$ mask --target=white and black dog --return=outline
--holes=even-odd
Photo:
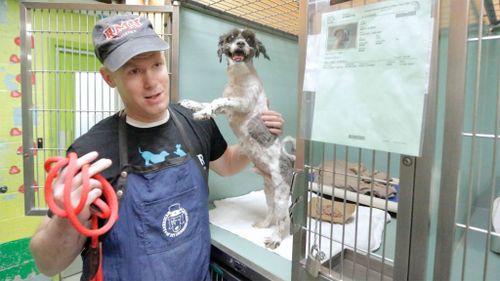
[[[255,36],[254,32],[244,29],[234,29],[220,36],[218,52],[219,60],[225,55],[228,63],[228,83],[224,90],[222,98],[215,99],[210,103],[200,103],[188,100],[180,101],[182,105],[195,111],[193,115],[195,119],[206,119],[219,114],[226,114],[231,128],[238,139],[242,150],[262,173],[264,180],[264,189],[268,209],[265,219],[254,224],[255,227],[263,228],[274,227],[272,236],[265,239],[265,246],[272,249],[278,247],[284,237],[288,234],[289,222],[288,207],[289,203],[290,187],[293,175],[293,163],[296,157],[285,150],[285,143],[292,142],[292,147],[296,144],[293,138],[287,137],[282,142],[270,132],[259,115],[268,109],[266,96],[260,79],[253,64],[253,58],[262,55],[269,60],[264,46]]]

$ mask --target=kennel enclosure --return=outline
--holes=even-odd
[[[297,87],[297,122],[291,118],[299,139],[296,184],[293,189],[292,202],[293,257],[290,262],[260,248],[256,250],[253,244],[217,227],[213,228],[215,253],[213,266],[214,280],[243,280],[256,276],[271,280],[285,279],[286,275],[295,280],[458,280],[493,280],[497,275],[498,254],[494,250],[499,233],[493,231],[492,220],[498,190],[499,90],[498,20],[500,2],[494,1],[430,1],[432,10],[432,51],[422,135],[423,139],[421,155],[414,156],[374,149],[311,140],[306,134],[312,125],[314,97],[310,93],[302,91],[307,53],[308,37],[312,33],[311,25],[323,14],[338,11],[346,12],[386,1],[225,1],[176,1],[160,6],[25,2],[21,3],[21,75],[23,98],[23,142],[25,205],[27,215],[44,215],[46,210],[43,200],[43,163],[46,158],[64,153],[67,145],[97,121],[116,112],[120,107],[120,100],[111,98],[116,95],[98,80],[98,64],[91,49],[90,30],[95,20],[112,13],[129,12],[147,15],[171,47],[167,54],[170,72],[172,101],[182,96],[180,71],[183,65],[191,71],[200,66],[183,56],[191,46],[179,49],[183,40],[196,48],[193,34],[202,34],[201,20],[182,26],[183,21],[213,17],[227,21],[224,25],[245,25],[298,46]],[[353,207],[361,214],[347,223],[339,224],[309,219],[307,214],[315,208],[346,212]],[[290,275],[273,272],[279,268],[291,269]],[[250,177],[235,180],[225,179],[236,186]],[[260,263],[266,258],[271,259],[272,267]],[[216,180],[214,194],[222,194],[216,187],[223,180]],[[250,251],[258,251],[258,257],[247,255]],[[398,195],[385,198],[379,194],[394,194]],[[219,22],[206,27],[221,27]],[[195,77],[204,78],[198,73],[191,73]],[[368,220],[362,221],[361,210]],[[286,61],[278,56],[273,61]],[[354,190],[370,190],[363,194]],[[381,191],[376,197],[374,189]]]

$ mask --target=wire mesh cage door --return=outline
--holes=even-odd
[[[497,1],[461,1],[450,6],[449,11],[450,17],[448,38],[450,47],[448,65],[445,119],[444,124],[442,171],[440,190],[435,259],[434,280],[498,280],[500,273],[498,265],[500,261],[500,160],[499,148],[500,132],[500,58],[498,50],[499,39],[500,5]]]
[[[301,77],[306,77],[299,87],[302,91],[300,97],[299,134],[303,140],[298,147],[297,155],[304,155],[304,159],[298,159],[297,168],[303,168],[303,174],[294,190],[292,204],[294,208],[292,219],[294,235],[293,268],[292,279],[297,280],[422,280],[425,273],[426,256],[421,254],[427,248],[429,193],[434,153],[436,89],[436,73],[437,28],[436,1],[421,1],[427,8],[423,22],[423,33],[429,41],[426,46],[428,53],[423,59],[430,63],[423,67],[426,73],[425,86],[420,88],[424,106],[421,133],[422,141],[418,155],[354,144],[319,140],[328,134],[327,126],[334,126],[333,122],[351,124],[346,119],[355,117],[351,114],[339,117],[327,113],[338,109],[321,108],[322,104],[318,102],[319,88],[325,86],[323,75],[315,81],[311,78],[324,69],[358,68],[371,67],[380,62],[375,59],[367,64],[361,60],[347,64],[350,52],[362,52],[373,44],[384,44],[384,23],[373,29],[363,21],[362,12],[368,18],[383,17],[389,13],[396,17],[419,14],[413,3],[398,1],[303,1],[300,7],[301,24],[299,42],[301,49]],[[393,69],[394,65],[387,59],[377,70]],[[362,86],[377,93],[376,80]],[[319,52],[322,56],[320,60],[310,59],[311,52]],[[340,24],[329,22],[334,17],[344,20],[352,18]],[[409,13],[393,8],[408,5]],[[352,135],[352,143],[361,140],[364,136]],[[319,115],[324,128],[315,127]],[[355,34],[374,35],[370,40]],[[394,108],[388,107],[380,114],[387,114]],[[344,88],[346,95],[356,91]],[[326,114],[317,114],[323,109]],[[357,15],[361,20],[353,20]]]
[[[303,242],[304,254],[301,259],[306,276],[312,279],[316,275],[322,280],[392,280],[395,255],[395,240],[398,220],[397,216],[398,210],[399,180],[399,156],[389,153],[373,151],[358,148],[314,142],[308,142],[306,155],[310,155],[305,166],[306,176],[305,184],[302,188],[304,201],[308,203],[305,212],[308,216],[301,229],[305,232]],[[314,263],[319,263],[319,267],[315,269]],[[364,194],[362,190],[372,192]],[[378,172],[382,170],[389,172]]]
[[[145,16],[152,22],[156,32],[169,43],[170,47],[165,54],[171,82],[171,97],[175,100],[177,93],[178,57],[178,6],[169,5],[157,6],[57,3],[23,2],[21,6],[21,68],[23,135],[25,214],[30,215],[42,215],[46,213],[43,184],[45,180],[44,162],[48,157],[65,155],[66,150],[73,140],[84,133],[97,122],[121,110],[121,102],[117,93],[106,84],[99,74],[100,64],[93,53],[92,34],[93,26],[100,19],[113,14],[130,13]]]

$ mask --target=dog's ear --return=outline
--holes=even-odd
[[[217,54],[219,58],[219,62],[222,62],[222,56],[224,52],[224,44],[226,36],[227,35],[223,35],[219,37],[219,40]]]
[[[344,29],[344,34],[346,42],[348,39],[349,41],[349,31],[346,29]]]
[[[271,58],[267,55],[266,50],[266,49],[261,41],[257,39],[254,39],[257,41],[255,42],[256,48],[255,57],[259,57],[259,56],[261,52],[265,59],[271,60],[269,59]]]

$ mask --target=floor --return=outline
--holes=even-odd
[[[80,256],[77,256],[74,262],[65,270],[61,273],[60,280],[63,281],[79,281],[81,276],[81,271],[83,264]]]
[[[453,262],[453,267],[451,280],[458,280],[473,281],[480,280],[497,281],[500,277],[500,254],[492,251],[490,249],[486,249],[486,234],[475,231],[468,231],[467,248],[465,260],[464,259],[465,242],[463,236],[455,251]],[[473,213],[471,219],[471,225],[478,228],[487,229],[488,227],[488,210],[481,208],[477,208]],[[485,261],[487,255],[487,266],[485,271]],[[462,268],[464,268],[464,273],[462,277]]]

